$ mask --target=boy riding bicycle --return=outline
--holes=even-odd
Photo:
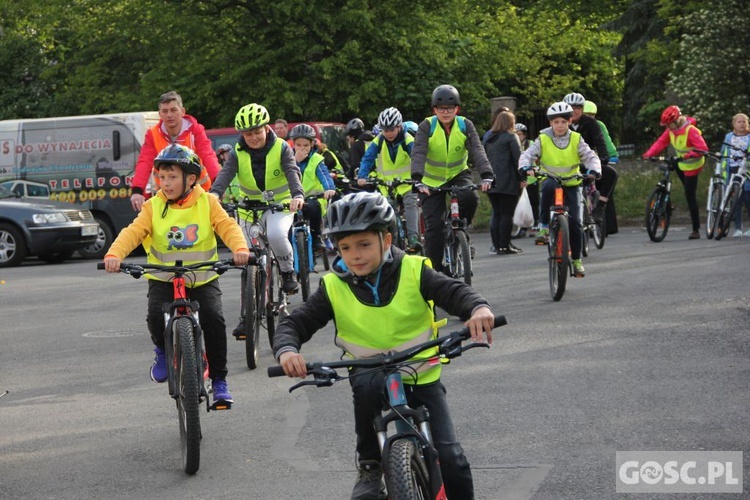
[[[176,144],[167,147],[158,154],[154,161],[161,187],[155,196],[146,201],[134,222],[121,231],[104,258],[105,268],[108,272],[118,272],[122,261],[141,243],[146,248],[148,264],[172,265],[179,259],[185,264],[218,259],[217,234],[232,251],[235,265],[247,264],[249,253],[241,228],[224,211],[216,198],[207,194],[196,182],[201,171],[200,159],[188,148]],[[198,271],[194,282],[187,280],[189,298],[200,303],[200,325],[203,329],[214,401],[233,401],[226,383],[226,327],[223,315],[218,275],[212,272]],[[154,344],[155,360],[150,372],[152,380],[161,383],[167,381],[168,375],[165,348],[163,304],[173,301],[173,286],[168,277],[149,272],[147,324]]]
[[[561,177],[567,177],[579,173],[581,162],[587,170],[586,175],[597,179],[601,174],[601,163],[596,153],[588,146],[579,133],[569,130],[569,123],[573,113],[571,106],[564,102],[556,102],[547,109],[547,117],[551,126],[541,131],[539,137],[521,155],[519,161],[521,175],[534,176],[536,168],[532,166],[539,162],[541,169]],[[581,259],[582,237],[582,229],[580,209],[581,204],[580,179],[572,179],[564,182],[564,195],[569,215],[570,245],[574,276],[582,277],[586,274]],[[541,184],[540,227],[536,240],[537,244],[547,244],[549,236],[550,208],[552,204],[557,181],[548,179]]]
[[[335,241],[339,254],[331,266],[332,272],[321,279],[321,286],[307,301],[280,322],[274,340],[274,355],[289,377],[307,376],[304,357],[299,353],[300,347],[331,320],[336,322],[336,343],[349,356],[357,358],[402,349],[408,344],[435,338],[439,324],[435,322],[434,305],[466,321],[476,342],[481,339],[482,330],[490,343],[494,316],[487,301],[470,287],[433,270],[427,258],[407,254],[391,244],[395,221],[395,211],[381,194],[363,192],[347,195],[330,206],[327,215],[327,234]],[[440,380],[440,365],[424,365],[417,367],[418,377],[404,379],[410,404],[423,405],[428,409],[433,437],[438,453],[447,496],[452,499],[474,499],[473,480],[469,464],[457,439],[447,404],[445,389]],[[379,444],[372,423],[382,406],[382,372],[351,379],[355,414],[355,427],[360,472],[351,499],[381,499],[382,475]]]

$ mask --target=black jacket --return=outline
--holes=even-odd
[[[570,129],[578,132],[589,147],[596,152],[601,161],[602,166],[607,165],[609,160],[609,155],[603,135],[596,119],[586,115],[582,115],[579,119],[576,127],[571,123]]]
[[[500,133],[492,131],[485,141],[484,147],[493,170],[495,178],[495,185],[487,192],[500,194],[517,195],[520,193],[520,187],[521,177],[518,170],[518,163],[521,152],[518,137],[515,133],[505,132]]]
[[[324,288],[324,283],[321,279],[319,288],[302,304],[279,322],[274,339],[273,351],[276,359],[281,352],[290,351],[298,352],[302,344],[310,340],[314,333],[326,326],[328,322],[334,319],[334,313]],[[436,306],[463,320],[467,320],[476,308],[483,305],[489,307],[489,303],[472,288],[461,281],[450,278],[427,266],[423,266],[420,291],[425,300],[433,300]],[[392,258],[383,265],[378,294],[382,304],[389,302],[395,293],[404,252],[396,247],[391,247]],[[373,290],[360,279],[342,268],[342,261],[339,256],[332,265],[331,270],[347,283],[360,301],[366,304],[374,304]],[[373,329],[377,329],[377,325],[370,325]],[[390,332],[382,332],[384,336]]]

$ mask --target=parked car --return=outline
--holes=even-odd
[[[22,197],[46,199],[50,199],[50,188],[45,184],[24,180],[12,180],[0,183],[0,185],[7,188]]]
[[[27,256],[34,255],[47,262],[54,263],[63,261],[71,257],[74,252],[95,242],[99,231],[99,225],[90,211],[74,204],[45,200],[22,198],[5,187],[0,186],[0,267],[18,266]]]

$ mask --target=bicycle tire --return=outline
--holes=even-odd
[[[593,233],[592,228],[593,224],[591,214],[588,208],[588,204],[585,193],[582,198],[580,210],[582,224],[581,225],[581,252],[583,257],[588,257],[589,253],[589,244],[590,238]]]
[[[550,292],[554,301],[560,301],[565,292],[570,263],[570,253],[568,220],[566,216],[557,213],[552,220],[549,227],[549,278]]]
[[[306,302],[310,293],[310,283],[308,257],[307,237],[304,231],[297,231],[295,235],[297,249],[298,265],[299,270],[298,275],[298,279],[301,289],[303,302]]]
[[[606,219],[595,220],[594,224],[591,227],[591,238],[594,242],[594,244],[597,249],[601,249],[604,247],[606,238],[607,231],[606,226]]]
[[[716,232],[719,210],[721,209],[721,205],[723,194],[723,188],[722,184],[717,182],[718,183],[713,183],[709,192],[709,197],[706,222],[706,235],[707,239],[711,239],[715,236]]]
[[[265,287],[266,286],[265,292],[266,301],[265,305],[266,319],[266,327],[270,346],[273,347],[273,341],[275,334],[274,300],[275,296],[276,275],[275,270],[275,259],[268,259]]]
[[[453,248],[455,252],[453,256],[453,260],[455,264],[456,272],[455,278],[463,280],[467,285],[472,285],[472,269],[471,254],[467,236],[465,232],[459,229],[455,234],[454,244]]]
[[[430,490],[429,474],[419,451],[413,439],[407,438],[394,440],[390,446],[386,468],[385,480],[390,500],[409,500],[434,498]]]
[[[259,359],[259,333],[260,329],[259,312],[256,307],[258,301],[257,290],[258,271],[257,266],[246,266],[245,276],[243,286],[243,316],[245,319],[245,340],[246,362],[249,369],[253,370],[257,368]]]
[[[728,235],[730,225],[734,217],[734,212],[741,193],[742,186],[734,183],[730,186],[725,199],[723,203],[723,207],[719,215],[717,222],[717,229],[714,235],[715,239],[719,240]]]
[[[199,412],[200,392],[199,370],[197,364],[195,340],[192,321],[188,318],[184,317],[177,319],[174,323],[174,334],[177,341],[177,348],[175,354],[177,358],[177,370],[176,374],[178,391],[177,404],[180,427],[180,431],[183,467],[186,473],[192,475],[198,471],[200,464],[200,452],[201,432]]]
[[[323,263],[324,270],[326,271],[330,270],[330,261],[327,247],[324,247],[321,253],[321,256]]]
[[[648,199],[646,209],[645,224],[650,240],[654,242],[659,242],[663,241],[667,234],[671,219],[671,211],[669,210],[667,194],[662,187],[657,187],[652,192]]]

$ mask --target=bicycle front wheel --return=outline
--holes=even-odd
[[[665,238],[669,228],[671,215],[668,205],[668,195],[661,187],[657,187],[652,192],[648,200],[647,204],[645,220],[646,229],[650,239],[654,242],[660,242]]]
[[[389,500],[404,500],[427,499],[435,498],[430,491],[430,483],[428,471],[413,440],[408,438],[403,438],[393,442],[389,451],[385,477]]]
[[[275,289],[277,277],[276,267],[274,259],[268,259],[267,272],[266,277],[264,294],[266,302],[265,304],[266,326],[269,343],[272,349],[275,332],[274,299]]]
[[[201,431],[199,415],[199,404],[200,392],[199,371],[197,363],[193,325],[189,318],[184,317],[177,319],[174,323],[174,333],[177,344],[175,351],[177,366],[176,372],[178,392],[176,401],[179,419],[183,466],[186,473],[192,475],[198,471],[200,463],[200,451]]]
[[[550,292],[553,300],[559,301],[565,293],[566,284],[569,271],[570,261],[570,251],[568,221],[567,217],[557,213],[554,217],[549,227],[549,241],[548,245],[549,251],[549,278]]]
[[[591,236],[592,241],[593,239],[594,244],[597,249],[601,249],[604,247],[606,235],[606,221],[603,217],[602,219],[595,220],[594,224],[590,226]]]
[[[461,230],[454,231],[454,242],[452,248],[452,260],[455,265],[455,272],[454,277],[457,279],[462,280],[468,285],[472,285],[472,269],[471,254],[467,236],[465,232]]]
[[[299,284],[302,290],[302,296],[303,302],[307,301],[310,293],[309,264],[308,266],[308,251],[306,235],[304,231],[297,231],[295,235],[297,249],[298,267],[299,268],[298,277]]]
[[[741,193],[742,187],[741,185],[734,183],[731,185],[724,201],[724,205],[718,216],[717,227],[714,236],[717,241],[728,235],[730,224],[734,217],[734,212]]]
[[[253,370],[258,367],[259,353],[259,345],[260,317],[259,311],[256,307],[258,300],[258,269],[255,265],[246,267],[243,288],[243,316],[245,319],[245,340],[246,362],[249,369]]]
[[[706,233],[707,239],[712,239],[716,233],[718,216],[721,207],[721,203],[723,195],[723,185],[718,182],[713,182],[709,191],[709,198],[707,204]]]

